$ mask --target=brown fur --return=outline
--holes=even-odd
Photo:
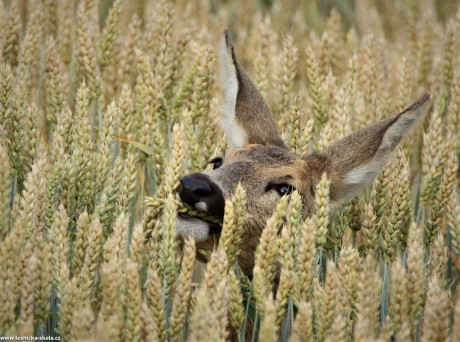
[[[268,106],[260,93],[252,81],[238,62],[235,55],[234,50],[229,37],[228,31],[225,31],[225,37],[226,45],[228,50],[231,55],[233,63],[236,69],[236,75],[238,82],[238,88],[236,104],[237,122],[243,127],[248,136],[248,144],[274,145],[284,147],[284,143],[279,136],[278,130],[273,116]]]
[[[372,181],[390,157],[391,152],[409,130],[420,118],[426,110],[429,100],[429,94],[425,95],[401,113],[388,119],[361,129],[330,146],[327,150],[301,158],[294,155],[286,148],[279,135],[274,118],[263,98],[237,60],[227,33],[225,36],[226,50],[232,57],[227,59],[234,65],[227,70],[234,70],[238,85],[238,89],[234,111],[234,129],[244,131],[245,145],[227,150],[222,158],[224,164],[216,170],[203,172],[221,188],[225,198],[229,198],[234,192],[239,182],[247,191],[247,209],[246,226],[242,237],[243,241],[239,258],[239,264],[244,273],[251,277],[254,264],[254,254],[267,219],[271,216],[280,197],[276,191],[268,187],[269,184],[286,183],[296,188],[302,196],[304,207],[304,218],[312,213],[316,184],[325,171],[331,181],[331,200],[333,204],[338,204],[354,196]],[[197,244],[198,249],[212,250],[218,243],[219,233],[210,235],[208,240]],[[235,134],[228,125],[223,128],[226,134]],[[223,81],[224,98],[227,90]]]

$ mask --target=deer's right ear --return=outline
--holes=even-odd
[[[250,144],[255,144],[285,146],[279,135],[277,126],[273,116],[267,104],[258,90],[247,74],[237,61],[230,39],[228,31],[226,29],[219,53],[220,70],[220,84],[224,99],[219,120],[220,125],[227,137],[230,147],[237,148]]]
[[[420,121],[429,106],[429,93],[425,95],[399,114],[364,128],[340,140],[322,152],[316,153],[306,157],[306,162],[312,176],[314,185],[319,179],[325,171],[331,181],[330,197],[332,202],[339,204],[354,197],[367,186],[371,184],[374,179],[383,168],[391,157],[391,153],[416,123]]]

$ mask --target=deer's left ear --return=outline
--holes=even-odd
[[[227,137],[230,146],[235,148],[242,147],[249,144],[255,144],[285,146],[279,135],[277,126],[273,116],[267,104],[248,75],[240,65],[237,60],[230,39],[228,31],[226,29],[220,50],[219,60],[220,64],[220,83],[224,99],[219,120],[220,125]]]
[[[429,93],[425,95],[399,114],[390,118],[364,128],[340,140],[321,153],[315,153],[306,157],[307,169],[312,173],[314,182],[318,181],[324,171],[331,181],[330,197],[332,202],[340,203],[356,196],[359,192],[372,183],[374,179],[384,167],[398,143],[409,133],[411,128],[419,121],[429,106]]]

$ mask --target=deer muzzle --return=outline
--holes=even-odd
[[[180,197],[181,201],[193,208],[206,213],[217,218],[224,218],[225,198],[219,186],[212,181],[210,177],[202,173],[194,173],[184,177],[180,180],[180,184],[177,190]]]

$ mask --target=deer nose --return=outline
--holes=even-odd
[[[225,201],[223,194],[218,185],[213,182],[207,175],[200,173],[193,173],[182,178],[178,187],[177,190],[182,202],[201,211],[205,211],[214,216],[223,217],[224,213]]]
[[[196,175],[190,175],[183,177],[180,181],[179,189],[178,189],[181,199],[188,204],[193,205],[198,202],[200,198],[208,196],[211,192],[211,188],[209,184],[205,180],[201,179]]]

